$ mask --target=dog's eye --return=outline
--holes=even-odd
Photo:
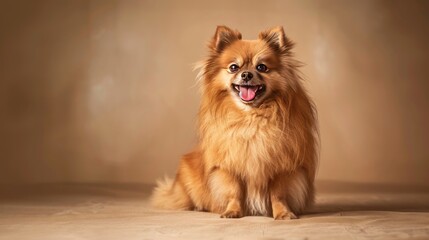
[[[232,73],[237,72],[239,70],[239,66],[236,64],[231,64],[229,67],[229,71]]]
[[[257,71],[262,72],[267,72],[268,70],[267,66],[263,64],[260,64],[256,66]]]

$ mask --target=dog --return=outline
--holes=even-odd
[[[209,53],[207,58],[199,64],[199,73],[197,77],[202,89],[202,97],[198,117],[199,141],[194,150],[182,157],[174,180],[168,179],[159,182],[152,196],[152,206],[165,209],[207,211],[220,214],[221,218],[239,218],[245,216],[259,215],[272,217],[276,219],[294,219],[313,203],[315,193],[314,182],[318,161],[318,153],[319,139],[316,108],[303,86],[299,71],[301,63],[295,59],[292,50],[294,43],[286,36],[282,27],[276,27],[260,32],[257,40],[243,40],[241,33],[225,26],[218,26],[213,38],[209,43]]]

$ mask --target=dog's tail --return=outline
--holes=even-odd
[[[157,186],[154,190],[151,199],[151,204],[153,207],[171,210],[188,210],[192,208],[192,204],[191,200],[180,182],[174,181],[166,176],[164,179],[157,182]]]

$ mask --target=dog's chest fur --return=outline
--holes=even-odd
[[[205,147],[213,161],[220,167],[226,169],[231,173],[235,175],[242,176],[244,180],[261,182],[268,179],[279,170],[284,170],[287,166],[287,148],[282,140],[285,136],[284,131],[281,127],[281,122],[278,117],[269,114],[261,115],[255,113],[237,114],[232,112],[209,126],[204,137]]]

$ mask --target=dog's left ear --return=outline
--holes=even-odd
[[[282,51],[286,51],[290,50],[293,46],[293,42],[289,40],[286,36],[284,32],[283,27],[279,26],[272,28],[262,32],[259,35],[259,39],[266,41],[268,44],[276,50]]]
[[[216,30],[215,34],[210,44],[210,48],[211,48],[217,52],[221,52],[227,46],[235,41],[243,39],[241,33],[235,30],[233,30],[225,26],[218,26]]]

